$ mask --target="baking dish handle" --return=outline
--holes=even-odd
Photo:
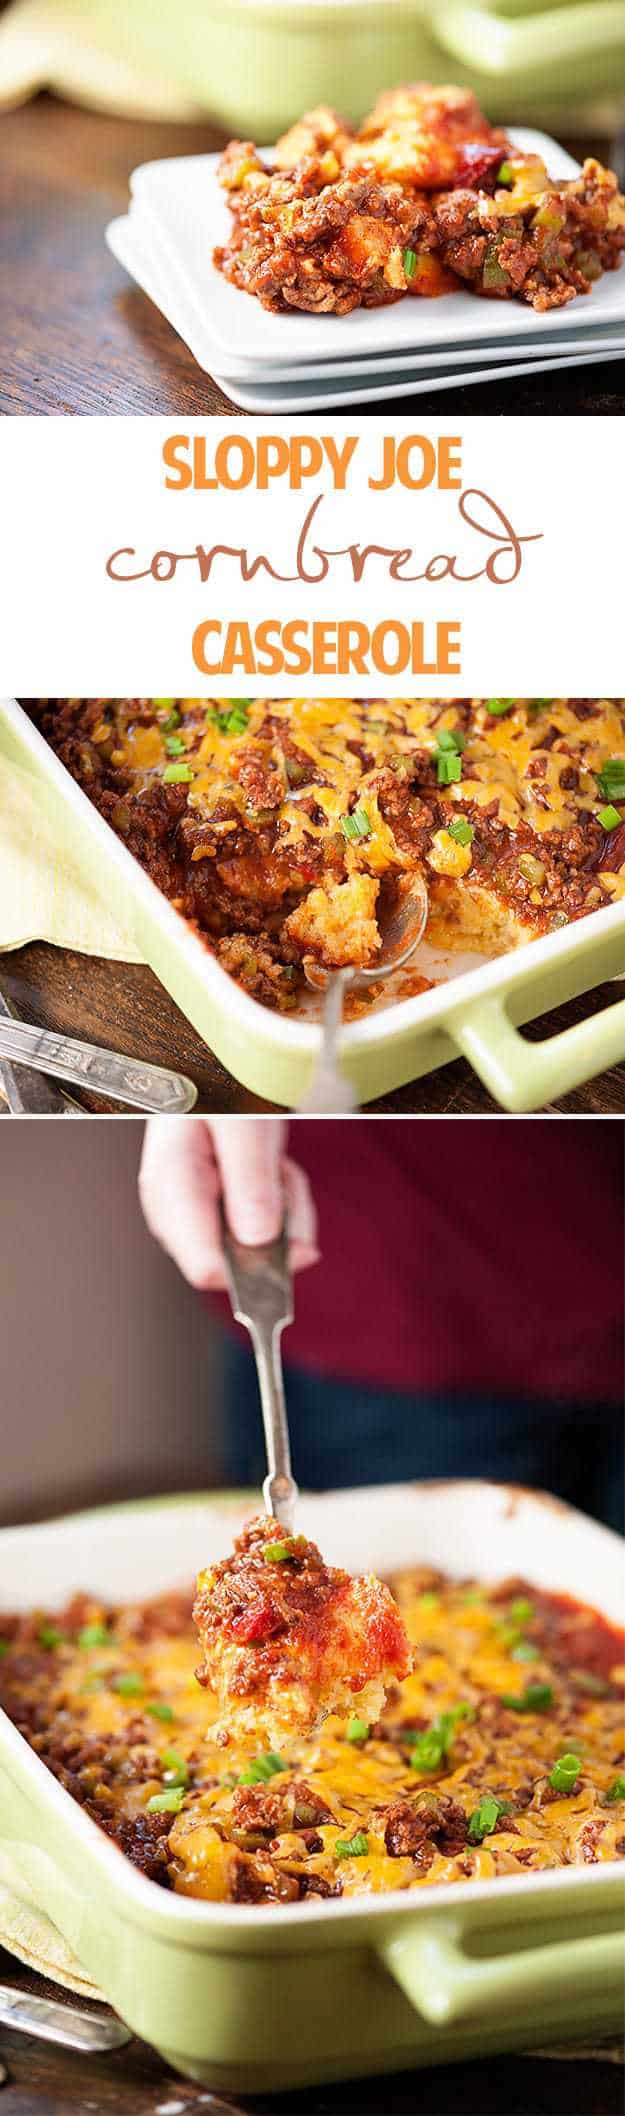
[[[622,0],[602,0],[600,28],[597,21],[596,0],[580,0],[566,9],[566,21],[561,6],[549,5],[521,20],[494,14],[491,7],[460,0],[440,0],[435,20],[436,36],[447,55],[472,72],[494,79],[514,79],[520,75],[548,79],[556,75],[563,62],[576,65],[596,58],[598,39],[603,52],[621,52],[625,43]]]
[[[590,1984],[619,1999],[625,1975],[625,1944],[622,1930],[513,1950],[507,1953],[471,1959],[465,1952],[459,1928],[428,1925],[425,1919],[419,1930],[384,1938],[377,1951],[380,1959],[416,2009],[430,2024],[443,2025],[483,2014],[485,2004],[543,2000],[567,1987],[568,1998],[587,1997]]]
[[[510,1021],[503,996],[492,995],[446,1020],[446,1031],[496,1100],[504,1108],[514,1113],[536,1110],[625,1058],[625,999],[555,1035],[535,1044],[523,1036]]]

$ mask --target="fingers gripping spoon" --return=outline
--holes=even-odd
[[[269,1473],[263,1482],[263,1496],[266,1512],[275,1517],[289,1533],[293,1530],[298,1488],[291,1474],[290,1450],[280,1343],[283,1328],[292,1321],[294,1312],[291,1275],[288,1260],[288,1232],[285,1218],[279,1235],[274,1241],[260,1244],[242,1244],[231,1232],[221,1206],[222,1238],[229,1293],[235,1319],[249,1330],[255,1355],[261,1402]]]

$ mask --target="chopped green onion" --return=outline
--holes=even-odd
[[[460,754],[454,751],[442,750],[437,757],[437,780],[439,785],[444,786],[461,781],[462,773],[462,762]]]
[[[151,701],[156,709],[173,708],[175,711],[175,702],[173,698],[156,698]]]
[[[47,1649],[53,1649],[65,1643],[65,1637],[62,1631],[52,1624],[45,1623],[40,1626],[37,1636],[39,1643]]]
[[[474,828],[465,818],[460,817],[445,825],[447,835],[462,846],[471,845],[474,835]]]
[[[353,813],[340,816],[340,827],[344,837],[348,840],[367,837],[371,834],[372,826],[366,810],[362,807],[357,807]]]
[[[513,1646],[511,1656],[516,1662],[526,1662],[534,1660],[539,1657],[539,1648],[531,1641],[521,1639],[519,1643]]]
[[[370,1731],[369,1725],[357,1716],[353,1716],[348,1723],[346,1730],[346,1739],[353,1743],[358,1744],[363,1743],[368,1739]]]
[[[598,818],[604,830],[609,832],[620,826],[622,819],[619,810],[615,808],[611,803],[599,809],[598,814]]]
[[[171,1722],[174,1717],[173,1709],[170,1705],[164,1702],[157,1701],[148,1703],[144,1708],[147,1714],[162,1722]]]
[[[430,1727],[415,1737],[407,1735],[412,1749],[410,1760],[411,1768],[417,1771],[432,1771],[438,1769],[450,1752],[457,1724],[463,1718],[473,1718],[473,1708],[467,1703],[461,1703],[456,1707],[437,1716]]]
[[[501,164],[497,172],[497,183],[506,187],[512,186],[514,182],[514,173],[511,162],[504,160]]]
[[[501,1802],[493,1796],[485,1795],[470,1816],[468,1826],[468,1841],[474,1844],[481,1843],[484,1837],[493,1831],[501,1814],[508,1811],[510,1803],[506,1802]]]
[[[172,1787],[165,1792],[151,1796],[146,1805],[146,1813],[169,1812],[176,1814],[180,1811],[184,1799],[185,1789],[181,1786]]]
[[[522,1635],[519,1626],[506,1622],[502,1623],[496,1622],[494,1627],[497,1641],[504,1649],[510,1649],[518,1643]]]
[[[171,763],[166,766],[162,775],[164,782],[169,784],[188,783],[192,780],[193,775],[191,767],[186,763]]]
[[[183,738],[178,734],[169,734],[165,736],[165,748],[168,755],[174,757],[184,755],[185,751],[185,744]]]
[[[535,1613],[533,1604],[526,1597],[518,1597],[513,1600],[510,1606],[510,1616],[515,1624],[524,1625],[531,1621]]]
[[[614,1780],[606,1792],[606,1800],[611,1803],[625,1799],[625,1775],[619,1774]]]
[[[188,1773],[186,1764],[183,1758],[173,1749],[168,1748],[162,1753],[161,1761],[164,1767],[163,1776],[163,1782],[167,1785],[186,1788],[188,1783]]]
[[[126,1672],[113,1678],[112,1686],[115,1691],[122,1696],[140,1696],[143,1692],[144,1686],[142,1677],[138,1673]]]
[[[597,781],[600,793],[610,803],[615,800],[625,799],[625,758],[616,757],[607,760],[597,776]]]
[[[9,1641],[0,1638],[0,1658],[7,1653],[9,1649]]]
[[[514,698],[491,698],[484,701],[488,713],[493,717],[503,717],[518,701]]]
[[[181,722],[181,715],[179,709],[173,705],[172,710],[163,724],[165,733],[169,733],[180,726]]]
[[[263,1555],[266,1562],[279,1563],[284,1562],[291,1558],[292,1554],[292,1547],[290,1543],[285,1541],[275,1541],[270,1543],[266,1544]]]
[[[465,749],[465,737],[458,728],[442,728],[437,735],[437,750],[461,752]]]
[[[424,1611],[433,1609],[439,1607],[440,1597],[435,1591],[426,1591],[418,1596],[418,1607]]]
[[[406,278],[410,281],[414,276],[417,266],[417,254],[412,248],[408,247],[403,251],[403,267]]]
[[[435,1731],[431,1730],[418,1736],[412,1748],[412,1753],[410,1759],[410,1767],[416,1771],[433,1771],[439,1768],[444,1758],[444,1750],[441,1738]]]
[[[86,1650],[92,1647],[104,1646],[115,1643],[104,1625],[93,1624],[82,1627],[78,1634],[77,1642],[79,1647]]]
[[[276,1752],[268,1752],[252,1760],[246,1771],[239,1777],[239,1783],[243,1785],[249,1785],[266,1782],[274,1775],[287,1770],[288,1766]]]
[[[358,1831],[352,1839],[337,1839],[335,1845],[335,1858],[356,1857],[362,1857],[368,1854],[368,1839],[364,1832]]]
[[[246,732],[248,719],[248,711],[253,701],[249,699],[231,700],[229,707],[222,709],[214,707],[209,708],[207,715],[207,726],[215,725],[223,734],[238,734]]]
[[[581,1769],[581,1759],[571,1752],[567,1752],[558,1759],[549,1776],[549,1782],[552,1788],[558,1792],[567,1793],[572,1790]]]
[[[552,1687],[546,1684],[529,1684],[521,1695],[517,1696],[510,1694],[503,1695],[501,1701],[507,1708],[520,1712],[538,1712],[548,1709],[554,1701],[554,1693]]]

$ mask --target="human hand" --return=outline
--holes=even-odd
[[[227,1218],[235,1238],[247,1244],[274,1240],[281,1227],[285,1205],[289,1224],[289,1262],[294,1272],[318,1261],[316,1211],[307,1175],[286,1153],[287,1123],[278,1117],[254,1118],[152,1118],[147,1122],[139,1178],[139,1197],[148,1227],[193,1287],[209,1290],[227,1286],[221,1240],[219,1200],[222,1196]]]

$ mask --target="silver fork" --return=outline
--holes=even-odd
[[[266,1512],[274,1516],[288,1532],[292,1532],[298,1489],[291,1472],[290,1448],[281,1353],[281,1332],[293,1319],[294,1312],[291,1274],[288,1261],[288,1230],[285,1216],[280,1234],[273,1242],[255,1245],[243,1244],[232,1233],[221,1204],[222,1240],[229,1294],[235,1318],[249,1330],[255,1355],[269,1472],[263,1483],[263,1496]]]

